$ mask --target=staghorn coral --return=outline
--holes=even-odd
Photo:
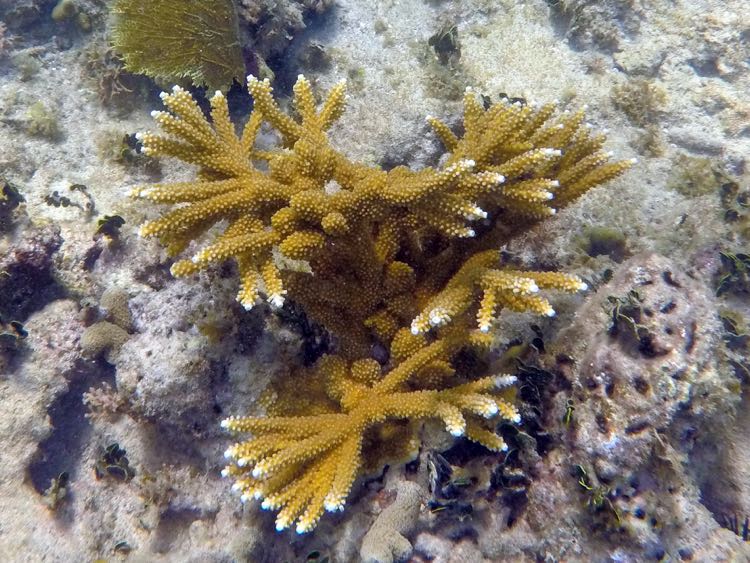
[[[520,417],[510,401],[513,391],[504,389],[516,381],[514,376],[487,377],[438,390],[423,384],[416,390],[409,390],[408,383],[416,384],[450,377],[452,373],[448,360],[467,344],[486,344],[486,340],[462,329],[430,343],[405,331],[394,340],[411,340],[410,347],[416,351],[404,357],[384,376],[377,361],[366,359],[349,363],[337,356],[325,356],[305,382],[310,398],[304,410],[315,414],[292,416],[300,409],[291,403],[292,395],[280,393],[282,400],[267,400],[269,416],[226,419],[222,425],[233,432],[250,432],[254,438],[231,446],[224,455],[234,461],[222,474],[236,478],[234,489],[241,491],[243,499],[263,498],[263,508],[280,509],[276,522],[277,530],[285,529],[296,520],[299,534],[314,528],[324,511],[342,510],[354,482],[361,471],[370,472],[384,463],[396,463],[412,458],[418,449],[413,422],[428,418],[440,418],[453,436],[465,436],[494,451],[508,449],[502,439],[483,424],[483,419],[500,414],[504,419],[519,423]],[[413,424],[405,427],[397,422],[403,418]]]
[[[196,181],[136,187],[133,196],[178,207],[141,226],[141,235],[158,237],[175,256],[218,224],[226,225],[217,237],[187,260],[176,261],[171,270],[176,277],[190,275],[213,263],[235,258],[241,282],[238,300],[249,309],[263,292],[274,306],[281,306],[287,295],[339,339],[336,354],[323,357],[313,370],[286,379],[265,397],[266,416],[229,418],[222,424],[230,431],[252,435],[228,449],[227,457],[234,461],[223,472],[235,478],[243,499],[262,498],[264,507],[280,510],[276,525],[281,530],[296,521],[299,533],[313,529],[324,510],[341,510],[358,475],[413,456],[419,420],[439,418],[453,435],[463,435],[496,451],[505,444],[484,418],[520,419],[512,403],[511,376],[483,376],[463,371],[459,355],[472,347],[478,355],[490,344],[489,327],[502,308],[551,315],[555,313],[539,289],[574,292],[587,287],[577,276],[553,272],[522,272],[504,267],[497,249],[505,240],[626,170],[631,161],[610,162],[611,154],[602,150],[604,136],[592,134],[582,111],[557,113],[554,103],[536,107],[502,101],[485,108],[469,88],[464,98],[464,134],[459,138],[442,122],[429,116],[428,121],[450,153],[443,166],[416,171],[400,166],[388,171],[355,163],[331,146],[325,133],[344,111],[345,85],[335,86],[318,109],[309,82],[301,76],[293,88],[297,120],[282,111],[273,98],[271,86],[250,76],[247,84],[255,106],[241,135],[236,135],[225,98],[219,91],[212,97],[210,123],[192,97],[179,87],[161,95],[167,110],[152,113],[165,136],[149,132],[139,135],[146,155],[174,157],[200,167]],[[264,121],[279,133],[280,147],[270,150],[255,149],[255,139]],[[369,358],[371,346],[377,341],[391,349],[385,366]],[[288,262],[304,262],[308,267],[285,267]]]
[[[494,248],[524,225],[551,215],[593,187],[618,175],[630,165],[630,161],[608,162],[611,155],[601,150],[604,136],[593,136],[583,124],[583,111],[555,117],[552,103],[536,109],[499,102],[485,111],[470,90],[465,97],[465,135],[459,140],[442,121],[427,118],[451,154],[443,168],[412,171],[401,165],[388,172],[354,163],[332,148],[324,134],[344,109],[344,85],[334,88],[317,112],[309,83],[302,77],[295,86],[295,103],[302,118],[299,122],[284,114],[273,99],[269,83],[249,78],[249,88],[256,105],[240,138],[229,120],[226,98],[219,92],[212,99],[211,125],[190,95],[180,88],[162,96],[169,112],[153,112],[156,121],[169,136],[147,133],[139,135],[145,154],[175,157],[200,167],[198,181],[135,187],[132,194],[159,203],[185,204],[142,226],[141,235],[158,237],[175,256],[219,221],[230,222],[221,235],[189,259],[176,262],[171,270],[176,277],[192,274],[214,262],[236,258],[242,286],[237,299],[248,309],[254,304],[262,287],[271,303],[281,306],[288,291],[315,320],[343,339],[342,347],[356,357],[369,348],[372,332],[386,342],[428,302],[447,281],[464,264],[463,256]],[[539,286],[574,291],[584,287],[575,276],[540,275],[537,280],[505,272],[482,277],[471,271],[465,284],[473,281],[494,287],[498,305],[512,305],[549,315],[552,309],[535,294]],[[282,151],[259,151],[252,147],[263,119],[282,134]],[[274,255],[275,249],[288,259],[308,261],[315,275],[280,269]],[[483,253],[472,260],[487,271],[499,271],[500,260]],[[480,222],[481,236],[476,237],[470,221]],[[268,173],[254,165],[254,161],[267,161]],[[466,303],[459,302],[448,309],[466,310]],[[486,313],[493,309],[487,301],[481,310]]]

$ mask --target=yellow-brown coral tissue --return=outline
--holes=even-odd
[[[625,172],[631,161],[613,161],[603,147],[605,139],[585,124],[583,111],[560,113],[554,104],[536,106],[500,101],[485,108],[469,88],[464,97],[464,132],[460,137],[436,117],[427,119],[449,154],[443,166],[414,171],[402,166],[389,171],[353,162],[329,143],[327,131],[345,110],[345,85],[336,85],[318,107],[309,82],[301,75],[294,87],[295,118],[281,110],[268,83],[249,76],[247,85],[255,105],[241,135],[236,134],[223,93],[212,96],[210,121],[187,91],[177,88],[161,96],[167,110],[152,114],[162,132],[139,135],[145,154],[176,158],[199,168],[196,180],[135,188],[132,195],[174,207],[141,227],[141,234],[159,238],[174,256],[190,251],[192,257],[174,262],[173,275],[188,276],[215,263],[234,258],[239,268],[239,302],[248,309],[263,295],[277,308],[290,298],[338,339],[335,352],[321,358],[315,366],[274,385],[264,399],[265,415],[227,418],[222,425],[235,434],[249,435],[228,448],[225,475],[233,478],[243,500],[260,499],[264,508],[278,510],[277,529],[295,525],[300,534],[314,528],[324,512],[342,510],[358,475],[409,458],[417,451],[419,422],[429,418],[441,419],[447,431],[499,451],[506,447],[494,430],[498,419],[521,422],[513,401],[513,375],[466,374],[454,360],[461,351],[483,354],[492,341],[488,333],[502,309],[552,316],[554,311],[542,290],[577,292],[587,287],[578,276],[563,273],[519,271],[502,263],[498,250],[505,241],[596,187]],[[279,148],[258,150],[254,144],[263,122],[277,130],[280,139]],[[374,343],[390,349],[390,358],[382,364],[369,357]],[[288,268],[285,260],[306,264],[305,268]],[[220,234],[203,241],[218,225]]]

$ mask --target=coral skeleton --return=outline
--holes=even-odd
[[[199,168],[197,180],[137,187],[131,195],[175,207],[141,227],[142,236],[157,237],[175,257],[189,249],[193,256],[173,263],[172,274],[186,277],[214,263],[235,259],[240,274],[239,303],[250,309],[262,295],[277,308],[289,297],[337,338],[337,351],[320,359],[314,369],[289,376],[266,394],[264,416],[227,418],[222,425],[229,431],[250,436],[227,449],[227,474],[244,499],[262,499],[262,507],[279,511],[276,524],[280,530],[295,524],[300,533],[313,529],[325,510],[342,510],[357,476],[414,456],[419,422],[429,418],[440,419],[449,433],[473,440],[493,450],[503,450],[504,442],[493,430],[498,420],[521,421],[513,402],[513,376],[467,373],[456,359],[460,352],[482,353],[491,344],[491,324],[503,309],[552,316],[554,311],[542,290],[577,292],[587,288],[581,278],[565,273],[520,271],[504,263],[498,249],[511,238],[593,188],[625,172],[631,161],[611,161],[611,154],[603,150],[604,136],[593,134],[581,111],[558,113],[555,103],[535,107],[502,101],[484,107],[469,88],[465,94],[462,136],[434,117],[426,119],[450,154],[442,166],[415,171],[400,166],[388,171],[353,162],[331,146],[326,133],[345,110],[345,84],[336,84],[318,107],[309,82],[301,75],[293,88],[297,118],[282,111],[273,96],[270,83],[250,76],[247,84],[255,106],[241,134],[235,132],[225,96],[219,91],[211,98],[210,121],[189,93],[178,87],[161,96],[167,110],[152,114],[163,133],[139,134],[145,155],[174,157]],[[278,132],[278,148],[256,149],[256,138],[264,122]],[[391,350],[383,365],[369,357],[375,342]],[[287,268],[281,258],[304,262],[309,268]],[[192,250],[210,231],[216,234],[197,251]]]

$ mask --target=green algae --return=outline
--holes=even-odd
[[[174,83],[188,77],[194,85],[205,85],[211,89],[227,90],[231,86],[233,79],[241,80],[245,74],[239,37],[238,19],[235,6],[231,0],[155,0],[145,3],[138,0],[117,0],[112,8],[113,20],[113,45],[124,60],[126,70]]]

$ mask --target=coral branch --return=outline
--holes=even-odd
[[[263,499],[263,508],[279,510],[275,527],[281,531],[297,521],[297,533],[307,532],[315,526],[324,511],[342,510],[356,478],[366,464],[364,458],[373,454],[373,447],[363,452],[363,443],[373,427],[387,425],[402,420],[416,421],[431,418],[441,418],[448,432],[456,436],[464,435],[495,451],[507,449],[500,436],[482,426],[481,420],[499,416],[515,423],[521,419],[503,389],[515,380],[510,376],[488,377],[440,390],[405,391],[405,385],[417,373],[438,359],[446,361],[466,342],[455,336],[444,340],[438,340],[420,349],[371,386],[361,385],[356,364],[347,366],[335,357],[324,358],[318,365],[318,374],[312,378],[329,390],[329,399],[339,403],[336,412],[298,417],[230,417],[221,424],[231,432],[251,434],[251,438],[229,448],[225,456],[234,462],[225,468],[223,474],[236,480],[234,488],[240,492],[243,500]]]
[[[154,112],[155,121],[168,136],[145,133],[140,136],[146,154],[171,156],[199,166],[201,180],[134,189],[133,194],[156,202],[186,204],[141,227],[143,236],[157,236],[176,253],[219,221],[227,221],[230,232],[238,221],[252,220],[252,229],[244,229],[243,237],[223,238],[191,265],[179,262],[172,272],[185,276],[212,261],[234,257],[240,265],[243,288],[238,297],[249,308],[256,293],[245,288],[251,279],[274,279],[275,290],[266,294],[276,303],[295,275],[273,270],[269,243],[290,258],[309,261],[316,278],[312,283],[329,285],[336,277],[337,264],[352,260],[348,255],[324,262],[318,259],[328,243],[366,234],[374,236],[376,267],[370,273],[381,277],[372,281],[373,288],[381,285],[382,273],[405,239],[436,232],[449,240],[476,236],[475,221],[545,218],[595,186],[621,174],[631,163],[627,161],[609,163],[610,155],[600,150],[602,139],[582,126],[583,112],[554,116],[554,106],[548,105],[538,109],[500,102],[485,110],[469,90],[465,97],[464,134],[460,139],[435,117],[428,120],[452,153],[444,168],[412,171],[400,166],[388,172],[352,163],[330,146],[325,132],[344,110],[344,84],[336,85],[317,111],[309,82],[301,76],[293,89],[300,122],[285,114],[274,100],[270,83],[248,77],[248,86],[256,105],[242,136],[238,138],[230,121],[225,97],[219,92],[211,99],[211,123],[188,93],[179,88],[161,96],[169,112]],[[253,143],[263,119],[278,130],[288,151],[253,152]],[[359,326],[377,314],[385,322],[388,296],[378,295],[369,302],[351,310],[356,316],[346,323]],[[308,304],[323,324],[350,304],[339,302],[321,308],[321,304]],[[526,302],[530,310],[543,313],[550,309],[536,299],[513,299],[519,309]],[[254,167],[254,160],[267,161],[271,174]],[[269,231],[262,245],[251,233]],[[266,264],[267,275],[259,276],[258,264]]]

